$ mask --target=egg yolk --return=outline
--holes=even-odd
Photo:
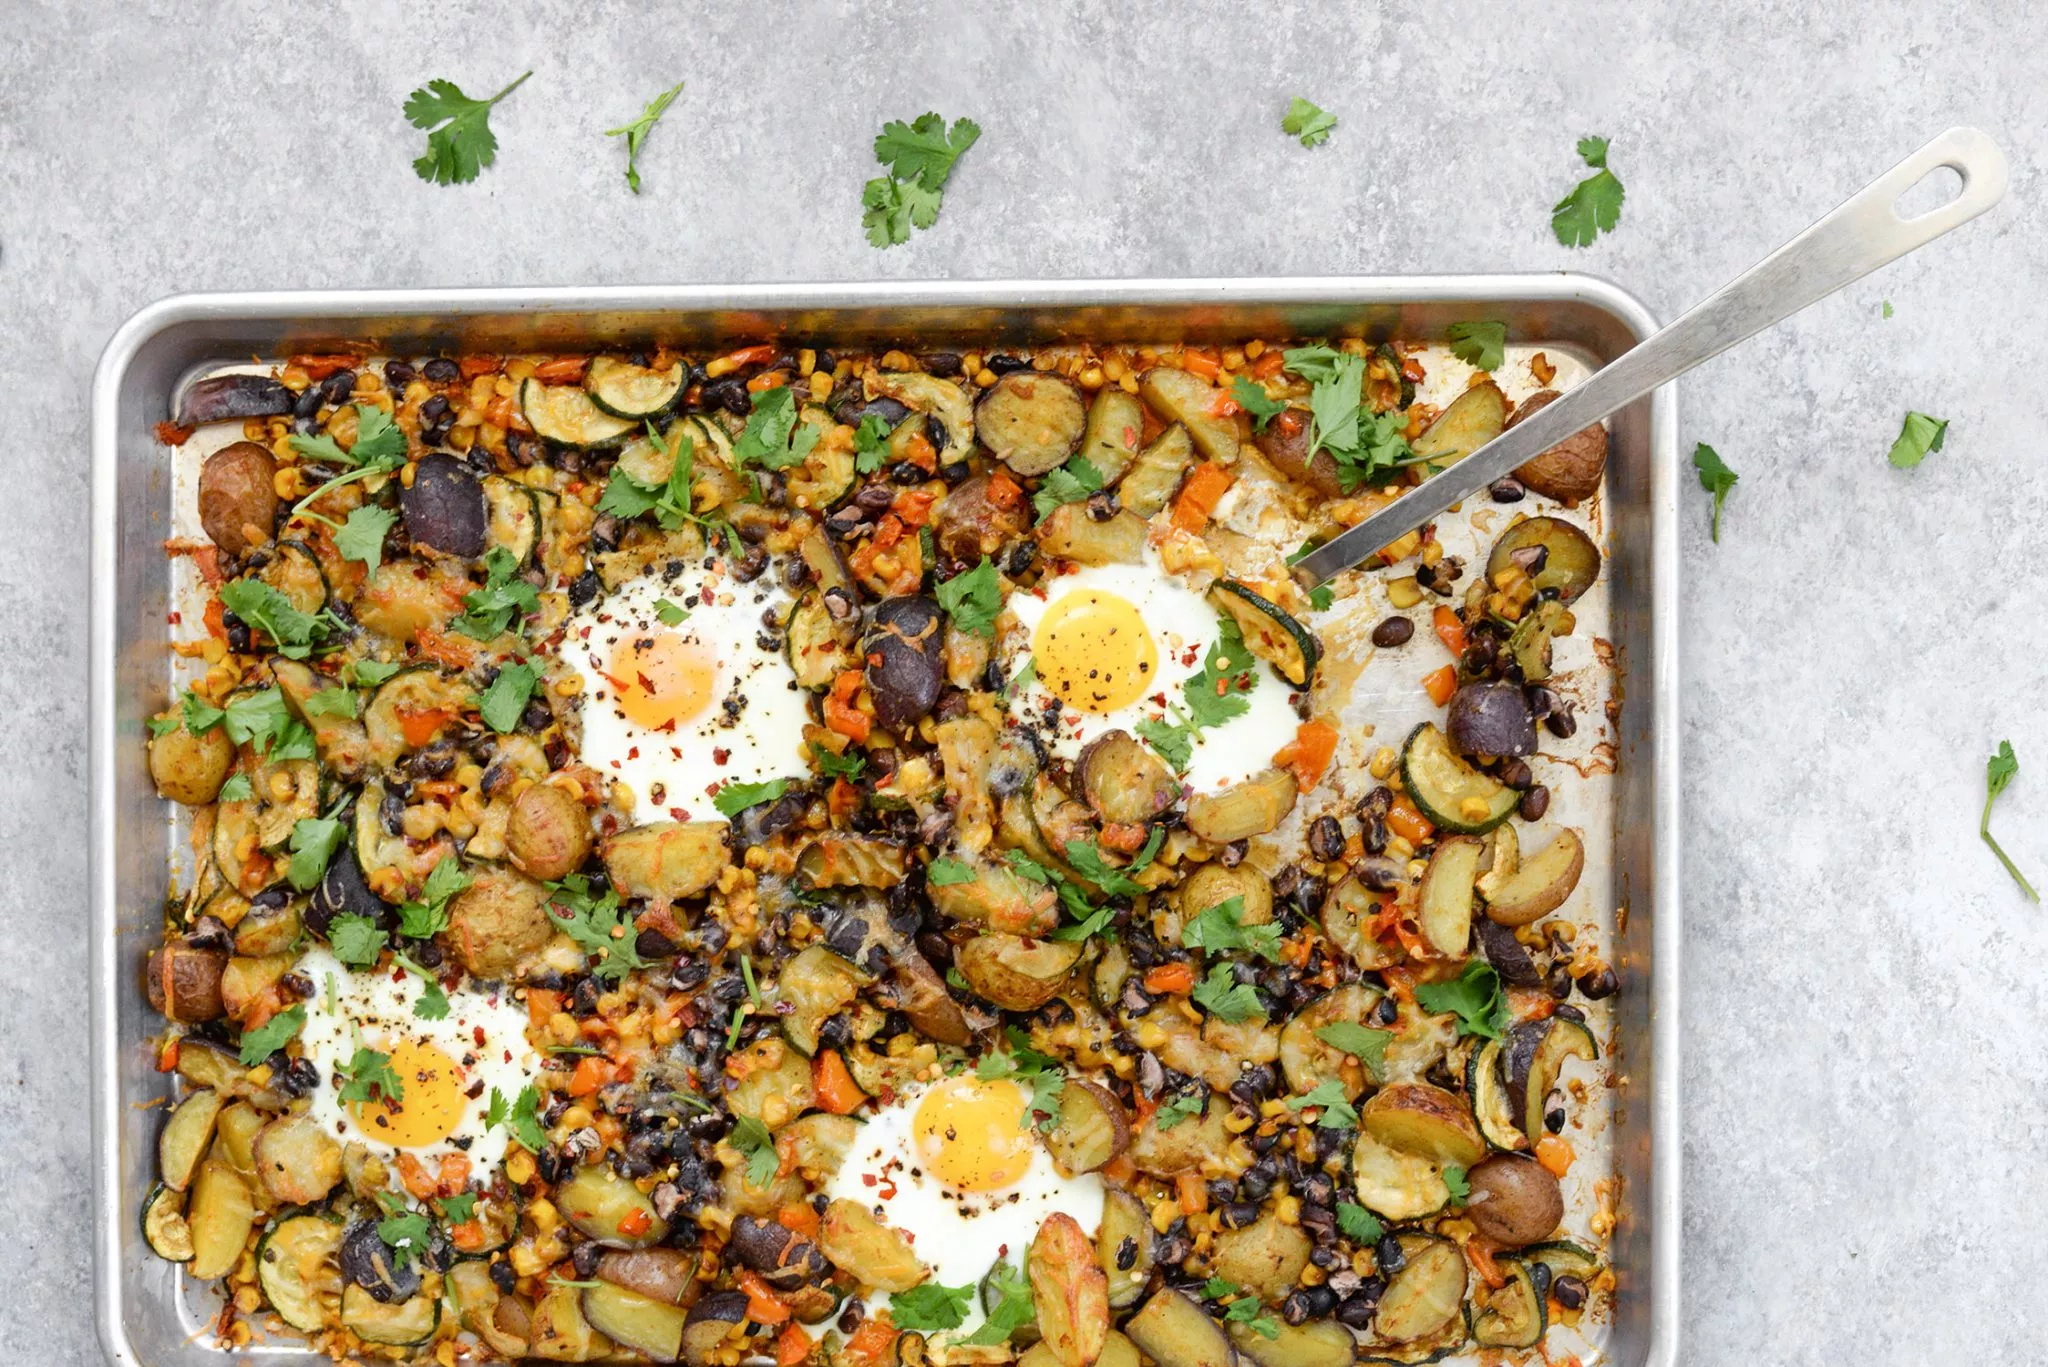
[[[913,1138],[926,1170],[948,1187],[966,1191],[990,1191],[1012,1186],[1028,1173],[1036,1143],[1026,1121],[1027,1095],[1013,1082],[1003,1079],[983,1080],[967,1074],[935,1085],[919,1102],[913,1121]]]
[[[1065,704],[1086,712],[1105,713],[1129,706],[1153,687],[1158,665],[1157,647],[1136,606],[1116,595],[1090,589],[1067,593],[1050,605],[1033,634],[1033,657],[1038,680]]]
[[[628,719],[649,730],[667,730],[690,720],[709,708],[716,688],[718,669],[716,654],[701,642],[671,633],[637,631],[622,637],[613,649],[605,673],[614,686],[616,703]]]
[[[432,1044],[408,1041],[396,1045],[389,1056],[388,1067],[398,1081],[401,1093],[396,1102],[384,1099],[354,1105],[357,1126],[366,1134],[396,1147],[418,1147],[444,1139],[461,1119],[466,1105],[459,1068],[447,1054]]]

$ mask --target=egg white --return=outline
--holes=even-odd
[[[1042,1142],[1033,1144],[1029,1168],[1015,1184],[999,1190],[971,1192],[950,1188],[922,1168],[913,1123],[926,1087],[899,1092],[892,1103],[877,1108],[827,1187],[826,1195],[864,1205],[885,1223],[907,1236],[916,1255],[932,1269],[932,1281],[943,1286],[977,1285],[999,1259],[1019,1267],[1042,1222],[1055,1212],[1070,1215],[1091,1238],[1101,1222],[1105,1199],[1102,1178],[1092,1173],[1062,1178]],[[965,1322],[948,1337],[967,1336],[986,1316],[977,1296],[971,1299]]]
[[[501,1162],[509,1138],[505,1127],[487,1128],[486,1115],[493,1087],[509,1101],[537,1077],[541,1061],[526,1039],[527,1013],[501,990],[483,994],[466,984],[447,991],[449,1015],[436,1021],[413,1015],[414,1004],[426,989],[422,979],[399,967],[361,972],[342,963],[322,946],[305,952],[296,967],[315,987],[299,1037],[304,1056],[318,1068],[321,1080],[310,1095],[310,1114],[339,1142],[360,1142],[386,1160],[407,1151],[431,1170],[441,1156],[460,1152],[469,1158],[474,1176],[488,1181]],[[456,1063],[466,1101],[460,1118],[445,1138],[430,1144],[400,1149],[363,1124],[338,1097],[345,1080],[340,1074],[360,1045],[386,1053],[406,1040],[432,1044]]]
[[[723,557],[708,562],[678,563],[630,582],[571,616],[559,654],[583,681],[581,760],[632,790],[635,821],[723,819],[713,804],[711,793],[728,782],[748,783],[801,775],[805,769],[800,731],[809,719],[808,703],[780,647],[762,645],[766,612],[785,619],[790,601],[769,575],[744,584],[729,575]],[[719,663],[712,699],[705,711],[668,731],[652,730],[624,714],[606,672],[614,647],[624,638],[666,634],[704,645]],[[679,625],[665,625],[657,613],[663,600],[690,614]]]
[[[1149,552],[1146,564],[1091,566],[1041,581],[1036,589],[1012,592],[1004,607],[1009,620],[1000,641],[1008,676],[1014,678],[1032,652],[1035,629],[1063,596],[1082,590],[1116,596],[1133,605],[1151,633],[1159,662],[1153,684],[1136,703],[1100,713],[1067,706],[1036,675],[1013,690],[1009,713],[1018,723],[1043,726],[1052,751],[1071,761],[1095,738],[1114,729],[1136,735],[1139,720],[1172,721],[1175,711],[1184,711],[1183,683],[1200,672],[1220,630],[1218,612],[1203,595],[1181,584]],[[1195,793],[1215,792],[1251,778],[1271,766],[1272,756],[1293,739],[1300,720],[1291,705],[1292,687],[1266,664],[1254,662],[1255,685],[1241,696],[1249,706],[1242,714],[1199,732],[1184,779]]]

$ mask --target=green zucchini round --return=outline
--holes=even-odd
[[[1517,808],[1520,794],[1473,768],[1453,751],[1443,731],[1432,722],[1419,724],[1404,743],[1401,759],[1402,780],[1409,797],[1419,811],[1439,829],[1461,834],[1483,834],[1502,824]],[[1483,815],[1468,815],[1465,802],[1475,801],[1483,806]]]
[[[615,416],[599,408],[585,389],[571,386],[549,386],[529,377],[519,389],[522,412],[535,433],[545,439],[562,445],[586,448],[608,446],[617,443],[639,427],[638,421]]]
[[[1290,615],[1243,584],[1232,580],[1218,580],[1209,591],[1212,604],[1229,615],[1237,624],[1250,654],[1271,664],[1285,681],[1305,689],[1312,682],[1321,651],[1314,634]]]
[[[604,413],[619,419],[637,421],[656,416],[671,409],[682,390],[689,372],[681,360],[661,372],[609,357],[600,356],[591,361],[586,372],[584,385],[592,403]]]
[[[146,1242],[158,1256],[168,1261],[181,1263],[189,1261],[195,1256],[190,1227],[184,1218],[182,1195],[160,1182],[149,1193],[142,1206],[142,1226]]]
[[[316,1333],[331,1326],[325,1298],[341,1290],[341,1278],[334,1260],[341,1242],[342,1226],[320,1215],[300,1214],[274,1223],[260,1239],[255,1256],[259,1281],[266,1300],[283,1321],[304,1333]]]
[[[367,1342],[393,1346],[412,1346],[428,1342],[438,1330],[441,1310],[441,1298],[419,1294],[395,1305],[377,1302],[366,1289],[350,1282],[344,1289],[341,1300],[341,1325]]]

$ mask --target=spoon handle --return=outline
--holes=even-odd
[[[1523,421],[1314,551],[1293,567],[1304,585],[1320,584],[1487,486],[1548,448],[1738,343],[1984,213],[2004,196],[2008,180],[2006,157],[1986,133],[1959,126],[1941,134],[1732,282]],[[1939,207],[1907,219],[1896,209],[1899,199],[1930,172],[1945,166],[1962,177],[1960,193]]]

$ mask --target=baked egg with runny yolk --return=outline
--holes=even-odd
[[[1010,1078],[982,1079],[969,1071],[901,1094],[878,1106],[827,1187],[827,1196],[860,1204],[905,1236],[938,1285],[956,1286],[978,1282],[999,1259],[1019,1263],[1044,1220],[1057,1211],[1071,1216],[1091,1237],[1100,1223],[1104,1204],[1103,1180],[1095,1173],[1061,1177],[1037,1128],[1031,1086]],[[985,1313],[977,1301],[957,1334],[970,1334]]]
[[[809,717],[806,698],[784,654],[781,627],[791,604],[771,575],[742,582],[722,555],[691,562],[673,561],[586,605],[567,621],[560,656],[580,679],[581,761],[630,790],[635,822],[724,818],[712,803],[715,791],[729,783],[755,783],[806,772],[800,734]]]
[[[1216,608],[1149,557],[1144,564],[1083,567],[1013,592],[1005,602],[1006,626],[999,639],[1007,676],[1014,681],[1009,710],[1014,721],[1039,728],[1055,755],[1072,760],[1097,736],[1118,729],[1145,740],[1144,724],[1176,725],[1188,716],[1184,686],[1201,676],[1223,629]],[[1231,677],[1243,710],[1192,733],[1190,765],[1182,776],[1196,793],[1213,792],[1246,780],[1271,766],[1274,754],[1292,741],[1300,720],[1292,704],[1293,688],[1269,667],[1257,661]]]

